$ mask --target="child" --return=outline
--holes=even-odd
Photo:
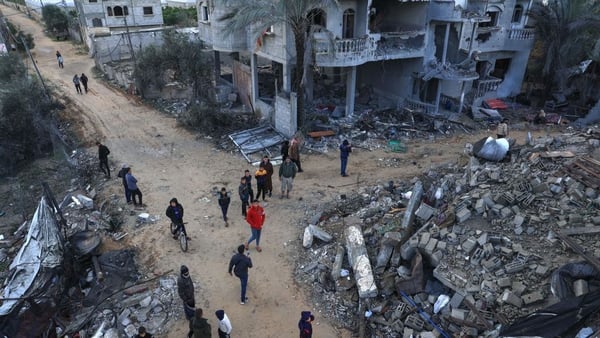
[[[225,222],[225,226],[228,227],[228,220],[227,215],[228,209],[230,202],[230,198],[227,192],[225,187],[223,187],[220,192],[219,195],[218,202],[222,212],[223,218]]]
[[[300,333],[300,338],[311,338],[313,330],[312,329],[312,323],[315,319],[314,315],[312,315],[310,311],[302,311],[301,314],[301,318],[299,321],[298,326]]]

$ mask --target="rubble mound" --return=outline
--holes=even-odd
[[[593,128],[585,132],[528,140],[529,144],[512,147],[507,158],[499,162],[489,162],[467,155],[456,163],[441,166],[409,181],[392,181],[369,187],[362,187],[352,196],[340,196],[310,219],[303,236],[305,251],[301,253],[295,272],[296,280],[309,288],[315,308],[339,325],[369,337],[412,336],[500,336],[502,331],[545,336],[559,318],[546,319],[547,328],[522,323],[524,317],[550,306],[565,309],[562,302],[593,302],[600,280],[600,261],[594,258],[599,256],[600,212],[600,133]],[[559,325],[561,329],[550,334],[573,336],[586,324],[596,331],[600,328],[595,309]],[[584,265],[575,269],[566,264],[574,261]]]

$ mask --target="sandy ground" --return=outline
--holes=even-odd
[[[108,86],[92,77],[93,60],[84,53],[82,47],[68,42],[51,40],[43,34],[41,26],[13,9],[0,5],[8,19],[35,37],[34,57],[43,76],[59,95],[66,95],[67,117],[72,120],[84,143],[95,153],[94,141],[99,140],[109,147],[114,178],[123,161],[131,164],[143,193],[148,212],[163,217],[156,225],[142,227],[130,236],[129,243],[139,249],[139,259],[150,271],[161,273],[170,269],[178,271],[181,264],[187,265],[196,284],[197,307],[203,307],[216,335],[217,321],[213,311],[224,308],[231,319],[236,337],[292,337],[297,335],[297,322],[301,310],[309,309],[318,314],[314,337],[350,337],[351,333],[337,330],[307,300],[301,288],[292,279],[293,262],[288,259],[289,250],[296,250],[300,245],[300,228],[297,223],[306,213],[297,207],[299,198],[318,204],[339,194],[354,190],[357,180],[367,184],[403,177],[410,178],[440,163],[455,161],[462,153],[465,142],[474,142],[490,132],[483,131],[477,135],[463,135],[433,140],[423,140],[409,144],[409,153],[401,154],[355,149],[350,158],[347,178],[340,177],[337,153],[303,156],[304,173],[298,174],[291,200],[281,200],[274,195],[264,206],[267,216],[261,243],[264,252],[259,253],[252,247],[251,256],[255,268],[251,269],[248,291],[249,304],[239,305],[239,280],[227,274],[227,264],[236,247],[249,237],[249,228],[241,216],[239,197],[234,193],[230,209],[230,227],[224,227],[216,201],[211,192],[214,187],[225,187],[235,193],[244,169],[252,169],[240,155],[216,150],[211,143],[179,127],[174,119],[160,113],[131,96]],[[177,243],[170,237],[164,211],[171,197],[177,197],[184,206],[188,230],[192,238],[189,251],[182,254]],[[72,83],[72,76],[83,72],[90,78],[88,94],[78,95]],[[376,165],[382,158],[399,157],[406,166],[402,168],[380,168]],[[187,331],[187,322],[180,320],[171,329],[167,337],[183,337]],[[108,184],[111,192],[121,194],[121,179],[113,178]],[[58,68],[55,55],[57,49],[64,56],[64,69]],[[274,179],[275,191],[279,188],[278,180]],[[515,137],[524,139],[522,132]]]

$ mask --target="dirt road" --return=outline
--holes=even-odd
[[[177,126],[175,119],[166,116],[143,104],[136,98],[107,86],[92,76],[93,60],[84,53],[82,47],[69,42],[53,41],[44,35],[39,24],[10,8],[0,6],[6,16],[23,30],[34,35],[35,41],[34,57],[43,75],[55,90],[72,99],[66,109],[67,115],[76,125],[84,142],[95,153],[94,142],[98,139],[109,147],[114,178],[122,162],[131,163],[149,213],[163,217],[157,224],[141,228],[131,236],[129,243],[139,249],[139,261],[153,271],[179,270],[180,264],[186,264],[196,284],[197,305],[203,308],[216,333],[217,325],[214,310],[225,309],[231,319],[236,337],[292,337],[297,335],[297,321],[301,310],[309,309],[317,313],[316,337],[349,337],[350,333],[340,332],[330,325],[322,314],[308,303],[292,278],[293,263],[287,259],[290,250],[299,250],[301,228],[297,224],[307,211],[297,206],[309,202],[316,205],[333,196],[352,190],[356,186],[347,186],[358,178],[372,184],[379,179],[385,182],[397,177],[411,177],[439,163],[455,160],[462,151],[465,142],[478,140],[480,136],[458,137],[410,144],[407,155],[357,149],[351,155],[348,167],[350,178],[340,177],[337,151],[326,155],[305,156],[303,164],[305,171],[297,177],[291,200],[280,200],[274,196],[264,205],[267,216],[261,244],[263,252],[259,253],[252,249],[251,257],[255,266],[250,272],[248,295],[250,302],[244,306],[239,304],[239,280],[227,274],[227,264],[236,247],[249,237],[249,228],[241,216],[237,186],[245,168],[252,169],[239,154],[229,154],[215,149],[212,144]],[[164,211],[171,197],[177,197],[184,206],[188,230],[192,238],[189,252],[183,254],[169,234]],[[223,186],[234,193],[230,210],[230,226],[225,229],[215,198],[211,195],[212,188]],[[78,95],[72,82],[73,75],[83,72],[90,78],[88,94]],[[397,157],[409,164],[404,168],[378,168],[377,163],[384,157]],[[181,319],[171,329],[167,337],[182,337],[187,331],[187,323]],[[111,192],[121,195],[120,179],[115,178],[108,184]],[[58,68],[55,55],[58,49],[64,57],[64,69]],[[278,190],[279,182],[274,178],[274,188]]]

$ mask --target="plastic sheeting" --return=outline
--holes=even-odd
[[[45,198],[41,198],[38,207],[30,224],[24,243],[10,265],[10,276],[7,284],[4,290],[3,297],[9,300],[5,300],[0,307],[0,315],[8,315],[21,300],[19,299],[33,292],[33,288],[37,286],[42,287],[43,283],[35,283],[41,271],[54,268],[60,266],[63,261],[63,242],[61,233],[52,208],[48,204]]]
[[[508,152],[510,147],[508,139],[495,139],[492,137],[488,137],[480,140],[473,145],[473,154],[478,157],[491,161],[499,161],[503,160]]]
[[[554,295],[560,299],[569,298],[575,296],[573,289],[573,282],[578,279],[600,279],[600,272],[587,262],[583,261],[584,262],[570,263],[566,264],[553,272],[551,279],[551,290]]]

